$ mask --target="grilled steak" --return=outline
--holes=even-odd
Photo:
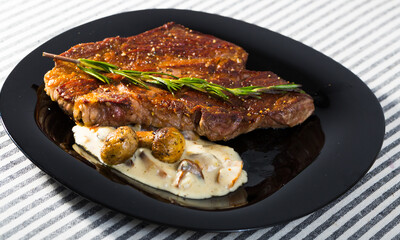
[[[192,130],[211,140],[227,140],[255,129],[269,127],[278,128],[297,125],[309,117],[314,110],[313,99],[305,93],[287,92],[276,94],[263,94],[261,99],[230,96],[230,101],[224,101],[200,92],[184,88],[173,95],[166,90],[151,85],[149,90],[133,84],[119,76],[108,74],[113,80],[111,84],[106,84],[94,79],[77,68],[75,64],[55,59],[55,67],[45,75],[45,91],[55,101],[76,121],[88,126],[97,125],[108,125],[117,126],[138,123],[144,125],[157,127],[172,126],[182,130]],[[252,85],[268,86],[288,83],[270,71],[252,71],[245,69],[247,53],[240,47],[212,36],[193,31],[174,23],[168,23],[162,26],[132,37],[113,37],[97,42],[76,45],[60,55],[72,58],[85,58],[112,63],[124,69],[165,72],[178,76],[197,77],[228,87],[240,87]]]

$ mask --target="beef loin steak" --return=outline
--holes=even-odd
[[[290,127],[301,123],[314,112],[313,99],[305,93],[291,92],[284,92],[276,94],[263,94],[260,99],[230,96],[229,102],[190,89],[184,88],[173,95],[165,89],[153,86],[148,89],[133,84],[119,76],[111,74],[107,75],[113,80],[111,84],[102,83],[81,71],[75,64],[55,59],[55,67],[44,76],[46,93],[55,101],[76,121],[88,126],[98,125],[105,126],[117,126],[137,123],[142,125],[158,127],[172,126],[182,130],[192,130],[211,140],[228,140],[257,128],[275,128]],[[266,71],[252,71],[245,69],[247,54],[242,48],[224,40],[188,29],[181,25],[172,22],[135,36],[127,37],[111,37],[98,42],[78,44],[60,55],[76,59],[84,58],[108,62],[125,69],[144,71],[155,71],[169,73],[179,76],[196,77],[227,87],[240,87],[252,85],[268,86],[288,83],[272,72]]]

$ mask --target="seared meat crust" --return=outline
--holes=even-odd
[[[257,128],[274,127],[272,128],[290,127],[301,123],[311,115],[314,110],[313,99],[307,94],[291,92],[275,94],[263,94],[261,100],[249,97],[240,98],[232,96],[228,102],[188,89],[183,89],[173,95],[164,89],[150,86],[150,90],[137,86],[118,76],[108,75],[114,81],[108,85],[92,78],[79,70],[75,64],[55,59],[55,67],[45,75],[45,91],[55,101],[76,121],[88,126],[97,125],[107,125],[118,126],[137,123],[148,126],[161,127],[171,126],[183,130],[192,130],[211,140],[228,140]],[[143,71],[155,71],[171,73],[177,76],[186,76],[202,78],[227,87],[240,87],[252,85],[268,86],[288,83],[271,72],[250,71],[245,69],[247,53],[240,47],[212,36],[193,31],[175,23],[168,23],[162,26],[132,37],[113,37],[97,42],[76,45],[60,55],[73,58],[85,58],[112,63],[122,68]]]

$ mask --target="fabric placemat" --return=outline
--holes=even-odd
[[[187,1],[183,0],[111,1],[20,0],[10,1],[0,0],[0,82],[1,86],[11,71],[21,59],[41,44],[67,30],[90,21],[118,13],[143,9],[164,8],[186,9],[217,14],[245,21],[282,34],[305,44],[332,58],[350,70],[363,80],[377,97],[384,111],[386,130],[382,149],[370,171],[348,192],[332,203],[306,216],[288,223],[253,231],[229,233],[212,233],[188,231],[145,222],[108,209],[85,199],[61,185],[39,169],[23,155],[9,138],[4,128],[0,126],[0,239],[152,239],[267,239],[359,239],[400,238],[400,190],[400,167],[399,122],[400,108],[399,100],[400,94],[400,0],[373,0],[299,1],[221,0],[217,1],[205,0]]]

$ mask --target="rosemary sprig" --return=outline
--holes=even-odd
[[[262,93],[278,93],[284,91],[289,91],[304,92],[300,89],[301,85],[297,84],[285,84],[266,87],[262,86],[249,86],[237,88],[229,88],[213,83],[207,81],[203,79],[191,77],[184,77],[180,78],[171,74],[159,72],[146,72],[131,70],[121,70],[118,66],[105,62],[81,58],[79,59],[74,59],[44,52],[43,56],[70,62],[75,63],[82,71],[107,84],[110,84],[112,80],[101,73],[110,73],[122,76],[134,83],[148,89],[146,83],[150,83],[165,86],[172,94],[184,87],[188,87],[192,89],[219,97],[225,100],[229,100],[229,96],[225,93],[229,93],[236,96],[249,96],[259,98]]]

